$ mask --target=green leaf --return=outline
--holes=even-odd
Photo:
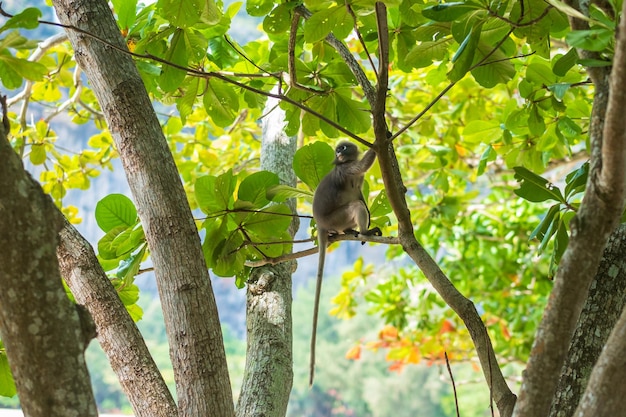
[[[538,106],[533,105],[530,110],[528,121],[528,126],[530,133],[536,136],[541,136],[545,131],[546,127],[544,119],[542,115],[540,114]]]
[[[314,190],[322,179],[333,167],[332,162],[334,159],[334,150],[328,144],[318,141],[301,147],[294,155],[293,168],[298,178]]]
[[[552,69],[555,75],[561,77],[565,76],[570,69],[575,65],[578,59],[578,55],[576,51],[576,48],[572,47],[567,53],[556,60]]]
[[[0,53],[0,62],[5,63],[12,72],[17,74],[22,78],[32,81],[41,81],[44,75],[48,72],[46,67],[42,64],[38,62],[32,62],[25,59],[17,58],[12,56],[7,53]],[[4,80],[5,76],[1,73],[5,71],[0,71],[0,77]],[[20,85],[22,80],[20,78]]]
[[[515,190],[514,189],[515,194],[531,202],[541,202],[549,200],[554,200],[561,203],[566,203],[566,202],[561,193],[560,189],[546,179],[538,175],[523,167],[514,167],[515,177],[520,183],[520,188]]]
[[[118,246],[123,240],[118,239],[119,235],[128,236],[123,234],[129,229],[123,225],[119,225],[106,232],[106,233],[98,242],[98,255],[104,260],[115,260],[119,259],[120,255],[118,253]]]
[[[452,42],[452,38],[444,38],[434,41],[428,41],[422,42],[412,48],[404,58],[406,64],[413,68],[424,68],[430,66],[433,61],[441,61],[446,55],[448,51],[448,45]]]
[[[32,145],[31,150],[29,157],[30,160],[33,165],[40,165],[45,163],[47,157],[45,144],[40,143],[36,143]]]
[[[278,34],[285,32],[290,29],[291,21],[291,8],[289,3],[285,4],[282,4],[276,7],[264,18],[263,23],[263,27],[264,31],[268,33],[273,35]]]
[[[371,217],[374,218],[385,216],[387,214],[391,213],[392,208],[386,194],[386,192],[383,188],[378,194],[372,203],[370,209],[369,207]]]
[[[338,124],[355,133],[362,133],[367,131],[371,125],[371,119],[369,111],[364,105],[364,103],[351,99],[350,96],[352,94],[351,89],[336,89],[333,98],[335,99],[336,105],[337,120]]]
[[[497,156],[497,154],[492,145],[488,145],[487,149],[484,151],[479,162],[477,169],[477,176],[478,176],[482,175],[485,171],[487,163],[495,160]]]
[[[612,61],[607,60],[589,59],[581,59],[577,62],[581,65],[587,67],[607,67],[612,65]]]
[[[117,15],[118,19],[118,24],[122,29],[126,29],[131,27],[135,21],[137,4],[137,0],[112,0],[114,11]]]
[[[129,284],[128,282],[121,280],[114,280],[114,285],[123,304],[133,320],[135,322],[139,321],[143,316],[143,311],[137,303],[139,296],[139,288],[134,284]]]
[[[170,22],[176,27],[183,28],[192,26],[200,20],[201,13],[204,9],[203,7],[199,7],[198,0],[158,0],[157,5],[157,11],[159,15]]]
[[[196,200],[200,209],[205,213],[210,214],[227,210],[232,206],[234,192],[236,184],[236,179],[231,169],[218,177],[210,176],[199,177],[195,183],[195,192]]]
[[[567,214],[562,217],[560,224],[559,222],[558,228],[556,233],[554,253],[554,258],[555,264],[558,264],[568,245],[569,241],[569,236],[567,230],[567,219],[566,221]]]
[[[95,217],[98,225],[104,232],[108,232],[114,228],[119,226],[130,227],[134,225],[137,221],[137,211],[132,201],[124,195],[120,194],[110,194],[97,203],[95,211]]]
[[[473,62],[478,45],[482,28],[482,22],[472,28],[469,34],[465,38],[459,47],[452,59],[454,65],[448,76],[451,81],[456,82],[463,78],[470,68]]]
[[[341,4],[318,11],[305,21],[304,28],[304,41],[310,43],[314,43],[324,39],[331,31],[339,39],[343,39],[353,30],[353,19],[349,14],[345,5]]]
[[[565,136],[569,138],[574,138],[579,136],[582,132],[582,128],[567,116],[564,116],[559,118],[557,125],[560,132]]]
[[[589,163],[585,162],[576,170],[569,173],[566,177],[565,197],[569,199],[572,196],[576,194],[585,190],[589,169]]]
[[[21,12],[14,16],[8,19],[4,25],[0,28],[0,32],[4,31],[8,29],[16,28],[33,29],[37,28],[39,24],[38,20],[42,17],[42,12],[37,8],[31,7],[25,9]]]
[[[265,237],[270,238],[277,236],[287,229],[291,222],[293,216],[288,206],[284,204],[270,206],[262,210],[249,214],[244,220],[241,225],[249,232],[261,238]]]
[[[501,50],[497,50],[492,53],[493,46],[485,44],[481,41],[479,45],[479,51],[482,57],[489,53],[491,54],[489,57],[487,62],[471,70],[471,72],[476,81],[482,86],[486,88],[491,88],[498,84],[504,84],[511,80],[516,74],[515,66],[512,63],[504,54]]]
[[[239,98],[234,89],[222,81],[215,79],[209,79],[207,82],[207,88],[203,97],[203,103],[207,112],[211,117],[215,124],[221,127],[227,127],[234,121],[238,114],[239,104]]]
[[[267,195],[270,200],[276,202],[283,202],[291,198],[296,199],[300,198],[309,199],[313,198],[313,193],[309,191],[304,190],[281,184],[267,188]]]
[[[598,52],[606,50],[613,39],[614,31],[604,28],[596,28],[588,30],[578,30],[569,32],[566,36],[566,40],[568,44],[574,47],[590,51],[596,51]]]
[[[268,189],[279,184],[279,178],[277,174],[267,171],[260,171],[247,176],[241,183],[238,190],[238,198],[252,203],[252,208],[261,208],[265,206],[270,202],[267,196]]]
[[[23,78],[12,69],[10,65],[6,64],[3,59],[4,55],[0,52],[0,79],[5,87],[10,90],[19,88],[22,84]]]
[[[16,395],[16,388],[15,384],[8,362],[4,345],[0,341],[0,396],[8,397],[12,397]]]
[[[243,239],[239,233],[232,233],[228,238],[218,243],[214,253],[214,260],[212,269],[215,274],[222,277],[228,277],[236,275],[240,270],[244,268],[245,257],[242,251],[240,250],[243,243]]]
[[[563,100],[564,96],[571,86],[571,84],[569,83],[556,83],[558,84],[553,84],[548,86],[548,90],[551,91],[558,100]]]
[[[178,28],[173,35],[172,40],[164,58],[167,61],[183,67],[186,67],[188,63],[188,58],[184,36],[184,31]],[[166,64],[163,64],[160,76],[158,82],[160,87],[166,92],[173,92],[181,85],[186,75],[186,71]]]
[[[472,4],[468,2],[452,2],[450,3],[441,3],[433,6],[427,7],[422,10],[422,13],[426,18],[441,22],[447,22],[456,20],[466,14],[481,8],[477,5]]]
[[[556,216],[559,211],[559,204],[553,204],[550,208],[546,214],[538,225],[531,233],[529,237],[529,240],[536,238],[540,241],[543,241],[550,226],[554,221]]]
[[[229,44],[224,37],[209,39],[208,46],[209,47],[208,54],[209,60],[221,69],[232,66],[238,63],[241,58],[233,48],[230,42]],[[201,51],[204,48],[200,48]]]
[[[502,134],[502,128],[499,122],[492,120],[475,120],[468,123],[463,130],[462,137],[463,135],[464,140],[470,143],[488,143],[501,136]]]
[[[549,223],[546,231],[541,240],[538,250],[540,253],[544,251],[551,239],[558,229],[559,224],[561,219],[561,212],[557,210],[552,219]]]
[[[274,6],[274,0],[248,0],[244,3],[246,4],[246,9],[247,13],[251,16],[257,17],[261,17],[267,15],[271,11]]]

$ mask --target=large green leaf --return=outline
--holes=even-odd
[[[32,62],[25,59],[17,58],[12,56],[7,53],[0,53],[0,60],[14,73],[30,81],[41,81],[47,72],[47,68],[39,62]],[[0,71],[0,76],[4,81],[5,75]]]
[[[247,176],[241,183],[238,190],[238,198],[252,203],[252,208],[261,208],[265,206],[270,202],[267,196],[268,189],[279,184],[279,177],[275,173],[267,171],[260,171]]]
[[[313,43],[317,42],[325,38],[331,31],[337,38],[342,39],[346,37],[352,30],[354,26],[354,22],[345,5],[341,4],[336,6],[330,7],[316,12],[304,23],[304,38],[306,42]]]
[[[207,112],[211,117],[215,124],[221,127],[227,127],[235,120],[239,106],[239,98],[232,87],[222,81],[215,79],[209,79],[207,82],[207,88],[203,98],[204,106]]]
[[[164,58],[167,61],[182,67],[186,67],[188,63],[188,56],[186,46],[184,30],[178,28],[174,33],[170,44]],[[163,64],[161,73],[158,81],[161,88],[166,92],[172,92],[178,88],[182,83],[186,75],[186,71],[167,64]]]
[[[108,232],[114,228],[120,226],[129,227],[134,225],[137,221],[137,211],[132,201],[124,195],[120,194],[110,194],[97,203],[95,211],[95,216],[97,224],[104,232]]]
[[[287,228],[291,222],[293,215],[287,205],[283,204],[269,206],[262,210],[251,213],[246,217],[241,225],[247,230],[259,237],[263,238],[272,238],[281,235]]]
[[[300,148],[294,155],[293,168],[298,178],[314,190],[322,179],[333,167],[332,162],[334,159],[334,150],[327,144],[321,141],[317,141]]]
[[[195,192],[196,200],[200,209],[204,212],[210,214],[227,210],[232,206],[234,192],[236,184],[236,177],[232,175],[232,170],[229,170],[218,177],[210,176],[199,177],[195,183]]]
[[[136,14],[137,0],[112,0],[113,7],[114,11],[117,15],[118,19],[118,25],[123,29],[130,28],[133,24],[135,20]]]
[[[201,3],[214,0],[204,0],[203,2],[198,0],[158,0],[157,5],[157,10],[160,16],[172,23],[172,25],[183,28],[192,26],[200,20],[201,12],[205,9]]]
[[[38,20],[42,17],[42,12],[38,8],[30,7],[25,9],[21,12],[8,19],[5,23],[0,29],[0,32],[4,31],[8,29],[16,28],[33,29],[37,28],[39,24]]]
[[[523,167],[514,167],[515,177],[520,183],[520,188],[513,191],[517,194],[517,195],[531,202],[541,202],[549,200],[553,200],[562,203],[566,203],[559,188],[544,178]]]
[[[296,188],[281,184],[267,188],[267,195],[269,199],[275,202],[283,202],[291,198],[297,199],[300,198],[307,199],[311,199],[313,195],[312,192]]]

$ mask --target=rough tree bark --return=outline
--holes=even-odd
[[[560,263],[553,288],[533,345],[514,414],[518,417],[548,415],[560,374],[575,327],[588,293],[589,286],[597,271],[601,256],[609,236],[618,224],[623,209],[626,184],[626,121],[622,111],[626,105],[626,94],[624,90],[626,83],[626,69],[623,64],[626,59],[626,23],[623,18],[619,25],[614,60],[618,65],[612,66],[607,110],[604,114],[594,111],[599,108],[595,102],[590,128],[591,148],[590,170],[585,194],[578,213],[571,223],[571,237],[569,245]],[[602,100],[604,76],[595,76],[596,70],[589,72],[597,88],[595,100]],[[604,125],[601,133],[595,130],[604,120]]]
[[[184,416],[234,416],[234,407],[218,314],[196,227],[172,156],[139,74],[131,57],[102,43],[98,39],[70,29],[68,35],[75,51],[75,58],[86,74],[105,116],[118,150],[150,249],[163,310],[173,367],[180,414]],[[102,0],[55,0],[53,3],[62,24],[74,26],[122,48],[126,47],[106,1]]]
[[[293,380],[292,351],[292,318],[291,314],[292,296],[292,274],[295,267],[295,260],[273,266],[265,266],[254,269],[247,283],[247,349],[244,379],[235,414],[239,417],[254,416],[285,417]],[[284,134],[284,111],[278,107],[278,100],[268,98],[264,111],[261,162],[261,168],[275,173],[279,176],[281,183],[296,187],[296,177],[291,165],[297,145],[295,136],[290,137]],[[290,235],[294,236],[299,224],[298,218],[294,217],[290,227]],[[291,202],[291,209],[295,214],[295,204]]]
[[[57,234],[63,224],[63,218],[50,199],[24,169],[23,164],[8,142],[5,131],[0,124],[0,213],[0,307],[0,335],[5,346],[9,363],[24,413],[30,417],[82,417],[97,416],[97,411],[84,356],[84,350],[89,342],[89,337],[83,333],[78,309],[68,298],[63,287],[56,258]]]
[[[626,395],[626,384],[624,380],[624,369],[626,369],[626,333],[626,310],[623,310],[621,315],[606,344],[590,376],[588,385],[575,413],[575,417],[611,417],[624,415],[624,399]]]
[[[136,417],[173,417],[178,415],[176,404],[155,363],[137,327],[126,310],[113,286],[100,265],[91,246],[66,219],[65,224],[59,235],[60,241],[57,253],[61,272],[77,303],[84,306],[91,314],[96,325],[97,337],[130,402]]]
[[[626,304],[626,259],[624,255],[626,251],[626,225],[621,225],[612,235],[605,250],[597,273],[591,285],[588,298],[582,311],[568,352],[568,356],[564,365],[551,409],[550,417],[568,417],[573,415],[589,380],[592,370],[600,355],[601,351]]]

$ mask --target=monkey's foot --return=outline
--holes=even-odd
[[[379,227],[375,227],[361,234],[368,236],[382,236],[382,232],[380,228]]]
[[[359,232],[353,229],[346,229],[345,231],[344,229],[344,234],[351,234],[355,237],[358,237],[359,233]]]

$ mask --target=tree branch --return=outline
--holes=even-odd
[[[177,408],[172,396],[147,348],[144,339],[122,303],[116,291],[100,265],[92,247],[66,219],[64,226],[59,233],[60,242],[56,252],[61,272],[77,303],[85,306],[93,318],[96,325],[97,337],[133,408],[134,414],[138,417],[169,417],[177,415]]]

